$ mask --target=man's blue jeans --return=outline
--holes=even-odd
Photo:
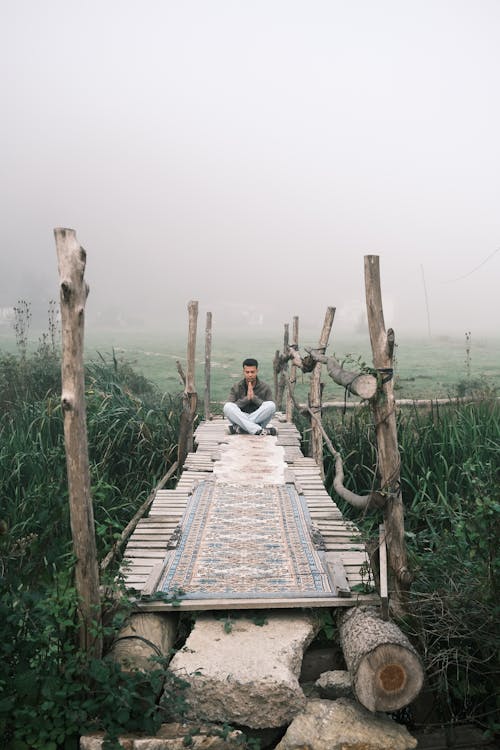
[[[264,401],[254,412],[250,413],[243,412],[234,402],[226,402],[223,409],[224,416],[234,425],[238,426],[250,434],[257,434],[261,429],[265,427],[274,415],[276,411],[276,404],[272,401]]]

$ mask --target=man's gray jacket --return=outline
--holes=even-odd
[[[227,401],[235,403],[244,413],[251,413],[257,410],[263,402],[272,400],[272,392],[270,386],[257,377],[256,382],[253,388],[254,392],[254,397],[251,401],[247,397],[247,384],[245,379],[243,379],[233,385]]]

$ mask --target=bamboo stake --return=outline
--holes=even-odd
[[[86,252],[77,242],[75,230],[56,227],[54,231],[58,260],[62,334],[62,389],[61,402],[64,419],[64,430],[69,497],[71,531],[75,556],[75,583],[79,601],[80,633],[80,647],[92,656],[100,659],[102,653],[101,608],[93,509],[91,496],[85,397],[83,350],[85,304],[89,289],[84,279]]]
[[[395,594],[393,604],[395,608],[404,611],[406,596],[412,579],[408,566],[404,532],[404,514],[400,478],[400,456],[397,437],[396,417],[392,375],[393,371],[394,332],[391,328],[386,332],[384,320],[380,279],[379,256],[369,255],[364,258],[366,300],[370,338],[374,365],[381,375],[382,384],[379,396],[371,401],[375,424],[378,450],[378,472],[380,477],[381,491],[386,497],[384,512],[385,535],[388,553],[390,583],[394,584]]]
[[[211,356],[212,334],[212,312],[207,312],[206,317],[205,340],[205,380],[204,403],[204,412],[205,420],[207,421],[212,419],[210,408],[210,396],[211,374]]]
[[[321,403],[322,393],[321,380],[322,362],[317,362],[312,372],[310,382],[309,405],[312,412],[321,418]],[[320,469],[321,476],[324,480],[323,453],[323,436],[315,419],[311,424],[311,454]],[[335,307],[328,307],[326,312],[322,330],[319,340],[318,349],[323,352],[326,350],[335,314]]]

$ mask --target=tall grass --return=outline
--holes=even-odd
[[[99,554],[104,555],[118,533],[128,521],[157,480],[175,460],[180,404],[161,394],[141,376],[137,376],[128,366],[102,360],[88,365],[86,373],[86,407],[92,492],[98,539]],[[2,551],[10,548],[13,554],[22,547],[24,556],[39,561],[52,562],[58,559],[62,548],[70,549],[67,490],[62,415],[59,396],[59,370],[56,376],[38,382],[38,392],[34,391],[35,381],[30,382],[29,393],[32,400],[28,400],[25,390],[16,384],[17,398],[13,398],[12,383],[4,394],[0,416],[0,518],[3,522]],[[18,368],[27,369],[32,364],[18,360]],[[9,373],[13,368],[13,360],[8,359]],[[38,555],[36,550],[43,550],[43,555]]]
[[[106,728],[112,733],[137,729],[154,733],[163,717],[155,698],[164,680],[164,670],[156,669],[148,676],[123,674],[112,660],[90,661],[78,649],[77,599],[72,574],[74,564],[69,519],[62,413],[60,403],[60,364],[55,354],[42,352],[28,358],[25,351],[19,356],[0,356],[0,619],[3,628],[0,650],[0,737],[8,750],[51,750],[77,748],[79,734],[85,729]],[[86,406],[92,493],[99,555],[102,559],[144,498],[176,458],[180,403],[161,395],[154,386],[123,363],[101,359],[86,367]],[[104,636],[111,641],[126,613],[109,611],[110,602],[104,602]],[[175,685],[171,700],[176,700]]]
[[[411,600],[413,616],[403,623],[422,655],[440,721],[473,721],[494,727],[499,666],[496,629],[498,617],[500,474],[500,406],[495,399],[480,402],[402,411],[398,416],[398,431],[402,462],[401,478],[406,515],[406,539],[415,580]],[[6,725],[13,736],[26,736],[26,713],[12,720],[13,706],[33,700],[30,730],[35,732],[41,709],[29,691],[30,674],[43,692],[43,675],[49,661],[54,667],[59,690],[71,689],[63,649],[64,639],[75,630],[66,623],[74,621],[74,599],[71,590],[72,548],[70,535],[60,391],[59,358],[50,348],[31,357],[0,354],[0,616],[8,634],[0,646],[0,734]],[[102,558],[156,481],[175,460],[181,401],[163,393],[115,355],[86,365],[86,400],[92,488],[99,554]],[[347,487],[365,495],[376,483],[375,434],[369,410],[327,416],[324,426],[343,457]],[[368,513],[363,516],[347,505],[341,509],[375,539],[380,516]],[[334,467],[331,455],[324,455],[326,486],[332,491]],[[309,438],[306,420],[298,418],[306,451]],[[63,738],[76,730],[69,726],[59,729]],[[17,673],[26,675],[26,685],[14,681]],[[67,619],[60,619],[67,605]],[[57,654],[56,666],[49,660]],[[45,653],[44,661],[34,657]]]
[[[497,687],[500,682],[500,667],[497,630],[500,611],[500,558],[498,552],[500,533],[500,405],[496,399],[466,404],[458,403],[433,408],[426,412],[416,409],[399,412],[398,433],[401,456],[401,477],[405,514],[405,529],[410,563],[415,577],[410,602],[413,616],[404,624],[424,658],[427,676],[437,709],[435,720],[456,722],[474,721],[498,731],[500,725]],[[327,429],[345,461],[346,485],[359,494],[367,493],[373,485],[376,464],[375,439],[371,416],[367,410],[356,415],[327,420]],[[355,520],[375,543],[380,515],[368,513],[362,516],[338,499],[344,513]],[[333,496],[334,465],[331,455],[325,455],[326,480]]]

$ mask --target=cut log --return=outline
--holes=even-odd
[[[343,369],[341,364],[332,356],[328,356],[315,350],[306,349],[314,360],[326,364],[327,371],[330,376],[335,382],[361,398],[368,400],[374,397],[377,392],[377,380],[375,376],[367,373],[359,373],[348,371]]]
[[[421,690],[423,682],[423,669],[419,656],[407,638],[393,621],[383,621],[374,607],[361,606],[352,608],[340,616],[340,641],[347,667],[351,675],[354,692],[359,702],[371,711],[395,711],[411,703]]]

